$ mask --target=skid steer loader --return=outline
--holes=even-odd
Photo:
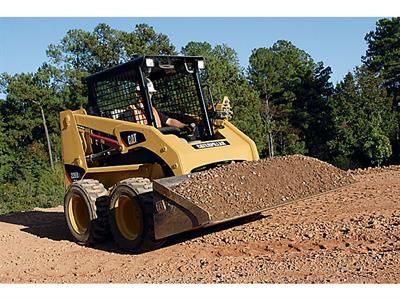
[[[174,187],[190,179],[190,174],[230,162],[257,160],[258,155],[255,143],[228,121],[231,112],[228,98],[214,106],[211,94],[202,84],[205,63],[203,57],[185,56],[143,56],[84,78],[88,94],[87,109],[67,110],[60,113],[63,163],[65,168],[65,184],[66,192],[64,202],[65,215],[68,227],[74,239],[81,244],[88,245],[100,242],[112,236],[119,246],[127,251],[138,252],[153,248],[161,244],[167,237],[183,232],[220,223],[208,211],[173,191]],[[180,128],[160,123],[160,119],[175,119],[186,125]]]

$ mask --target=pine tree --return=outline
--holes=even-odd
[[[337,86],[334,94],[329,100],[329,105],[331,109],[334,124],[332,132],[333,136],[328,145],[331,151],[332,161],[336,164],[344,168],[359,167],[364,167],[372,165],[380,165],[388,161],[392,153],[392,149],[390,144],[390,140],[395,133],[395,116],[391,108],[392,105],[391,98],[387,96],[385,89],[382,89],[382,78],[375,76],[363,66],[355,70],[354,75],[350,73]]]
[[[272,47],[254,49],[250,57],[250,64],[248,70],[248,77],[252,85],[258,92],[264,103],[268,100],[268,114],[265,114],[265,130],[273,136],[275,150],[278,155],[298,153],[311,155],[322,158],[326,157],[326,142],[328,123],[328,119],[326,103],[326,98],[331,92],[332,88],[329,80],[331,71],[329,67],[325,68],[322,63],[316,64],[308,54],[287,41],[278,41]]]

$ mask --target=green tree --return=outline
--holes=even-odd
[[[260,114],[261,104],[257,94],[251,88],[244,74],[244,71],[240,68],[237,53],[231,48],[226,45],[218,45],[213,48],[208,42],[189,42],[182,50],[182,55],[197,55],[205,57],[206,72],[203,77],[203,82],[211,88],[214,99],[221,100],[225,95],[230,99],[234,114],[233,113],[232,123],[249,136],[256,142],[259,150],[263,149],[264,143],[264,133],[262,129],[262,122]]]
[[[0,115],[0,184],[2,184],[9,180],[12,172],[12,153],[8,144],[7,138],[6,137],[5,128],[2,115]],[[0,102],[0,107],[1,105],[1,100]]]
[[[352,73],[348,73],[345,77],[344,80],[337,84],[334,94],[329,100],[329,104],[331,108],[331,113],[333,121],[333,126],[332,131],[333,135],[331,139],[328,143],[328,147],[330,148],[332,157],[331,161],[336,165],[343,168],[350,168],[352,165],[352,157],[358,141],[356,137],[358,111],[357,106],[358,98],[355,79]]]
[[[392,149],[390,141],[388,137],[382,134],[382,133],[379,129],[375,127],[368,138],[364,144],[363,150],[373,166],[379,166],[390,157],[392,153]]]
[[[6,99],[1,101],[0,108],[0,213],[31,209],[36,206],[46,207],[60,204],[62,200],[62,178],[62,166],[58,164],[55,170],[50,170],[45,136],[41,114],[40,105],[44,109],[47,119],[47,125],[52,139],[53,153],[58,161],[60,160],[59,135],[59,126],[58,113],[64,107],[62,99],[63,90],[55,78],[54,70],[49,65],[43,65],[34,73],[23,73],[12,76],[5,74],[1,74],[0,79],[1,92],[6,94]],[[47,189],[53,189],[61,192],[48,194],[40,192]]]
[[[269,48],[259,48],[253,50],[249,60],[248,77],[251,83],[258,92],[262,100],[269,103],[268,117],[264,113],[266,121],[265,126],[266,131],[273,134],[276,153],[282,155],[295,153],[310,154],[321,158],[326,152],[323,148],[327,125],[326,104],[326,98],[331,92],[332,87],[329,81],[331,71],[329,67],[325,68],[322,63],[315,63],[309,54],[287,41],[279,41]]]
[[[79,70],[93,73],[101,70],[130,60],[137,55],[144,55],[175,54],[175,48],[170,42],[168,37],[163,34],[157,34],[153,28],[146,24],[137,24],[133,32],[127,32],[114,29],[105,23],[101,23],[94,28],[93,32],[89,32],[79,29],[69,30],[64,38],[63,37],[59,44],[52,44],[48,46],[47,54],[52,64],[61,68],[68,70]]]
[[[3,117],[4,125],[7,135],[9,146],[15,149],[20,149],[29,145],[34,141],[39,141],[46,143],[43,127],[43,123],[40,111],[40,106],[43,107],[47,120],[47,126],[52,137],[56,139],[59,135],[59,112],[65,108],[63,101],[63,92],[55,81],[53,75],[45,64],[35,73],[23,73],[12,76],[3,73],[0,81],[4,91],[7,95],[0,108],[0,111]]]
[[[12,178],[6,182],[0,185],[0,214],[13,212],[30,210],[35,207],[51,207],[62,204],[64,191],[63,182],[63,168],[61,164],[56,164],[54,171],[48,167],[48,157],[44,146],[40,143],[35,142],[16,154],[18,163],[13,167]]]
[[[314,65],[312,70],[306,73],[301,82],[295,90],[296,97],[295,106],[295,113],[291,122],[295,127],[300,129],[301,134],[304,138],[305,145],[308,155],[319,158],[323,160],[328,160],[329,156],[327,142],[329,140],[332,122],[330,112],[327,101],[328,97],[333,94],[333,87],[330,81],[331,70],[330,67],[324,67],[323,62],[319,62]]]
[[[381,74],[384,80],[383,84],[388,90],[390,95],[397,98],[400,94],[400,59],[399,61],[400,53],[400,17],[395,17],[397,18],[382,19],[377,22],[375,30],[368,33],[365,37],[368,47],[365,55],[362,59],[366,66],[372,71]]]
[[[364,167],[372,165],[380,165],[388,160],[393,152],[389,141],[395,133],[395,116],[391,108],[392,104],[391,98],[387,96],[386,90],[381,88],[383,80],[372,73],[362,66],[356,69],[354,75],[350,73],[337,86],[334,94],[329,100],[329,104],[333,118],[332,139],[327,143],[331,151],[332,161],[336,164],[344,168],[359,167]]]
[[[393,98],[393,105],[392,109],[396,113],[397,135],[390,140],[393,148],[393,158],[392,163],[398,163],[400,159],[400,141],[398,137],[400,134],[400,113],[399,109],[400,101],[400,26],[400,18],[398,17],[387,19],[387,18],[379,20],[376,24],[375,30],[368,33],[365,37],[368,47],[365,55],[362,59],[368,69],[383,78],[382,84],[386,89],[389,96]]]

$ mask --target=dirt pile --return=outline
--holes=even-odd
[[[190,181],[185,182],[174,188],[175,192],[189,199],[199,206],[210,212],[213,220],[218,221],[249,213],[258,211],[281,204],[308,197],[344,186],[354,182],[353,176],[325,162],[309,157],[298,155],[272,158],[255,161],[230,164],[193,175]]]
[[[390,166],[377,167],[359,168],[354,170],[350,170],[348,171],[350,174],[357,175],[376,174],[385,172],[390,171],[400,171],[400,166],[396,165],[388,165]]]

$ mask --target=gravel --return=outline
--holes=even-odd
[[[190,200],[210,213],[213,221],[218,221],[266,209],[270,207],[308,197],[347,185],[354,182],[353,176],[348,173],[320,160],[300,155],[279,157],[247,162],[234,163],[192,175],[192,179],[175,187],[174,191]]]

